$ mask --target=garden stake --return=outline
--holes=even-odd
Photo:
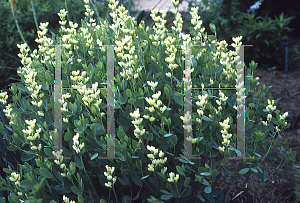
[[[283,39],[285,40],[281,40],[281,47],[282,45],[285,49],[285,73],[289,72],[288,71],[288,52],[289,40],[287,39]]]

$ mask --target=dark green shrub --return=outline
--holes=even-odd
[[[49,34],[55,36],[59,33],[56,32],[60,26],[58,22],[60,20],[57,15],[62,7],[69,11],[67,15],[67,20],[74,21],[72,22],[80,23],[80,19],[82,19],[84,15],[84,4],[82,1],[72,0],[47,0],[49,1],[41,0],[22,0],[17,2],[16,12],[20,29],[25,39],[31,50],[38,49],[37,45],[35,41],[37,37],[37,25],[41,22],[49,22]],[[21,81],[17,73],[17,69],[21,64],[17,55],[19,51],[16,45],[24,43],[21,38],[15,23],[10,3],[8,0],[2,0],[0,3],[0,56],[0,88],[7,90],[7,86],[11,83],[19,82]],[[107,8],[108,2],[103,3],[95,4],[94,5],[93,9],[97,10],[96,15],[103,17],[107,16]],[[36,25],[32,9],[34,5],[37,22]]]
[[[294,18],[293,14],[299,16],[299,12],[293,11],[293,12],[288,9],[283,9],[286,14],[277,14],[278,11],[277,6],[272,7],[272,3],[267,9],[263,1],[261,6],[264,6],[264,10],[257,9],[250,12],[250,7],[257,2],[254,0],[247,1],[229,0],[217,0],[213,1],[205,0],[199,5],[200,9],[199,15],[203,21],[203,26],[208,26],[210,22],[214,23],[216,25],[219,39],[225,39],[226,41],[230,41],[230,37],[244,36],[242,40],[244,45],[255,45],[245,49],[245,60],[246,64],[253,60],[259,63],[261,68],[265,69],[268,68],[284,68],[284,48],[280,46],[280,41],[285,38],[289,38],[292,30],[293,30],[289,25]],[[289,51],[289,65],[295,65],[292,56],[299,53],[298,48],[293,45],[293,41],[291,41]],[[197,3],[190,1],[190,5],[194,5]],[[293,17],[287,17],[287,12],[290,12],[289,16]]]
[[[245,61],[251,61],[252,59],[260,64],[261,67],[265,69],[273,67],[283,67],[284,63],[284,49],[281,45],[281,40],[290,38],[288,34],[292,31],[288,26],[293,17],[287,17],[282,13],[279,17],[275,17],[275,19],[265,16],[264,18],[260,16],[255,18],[255,13],[250,14],[248,13],[244,14],[243,12],[242,17],[242,21],[235,31],[234,29],[233,35],[240,35],[244,36],[243,40],[243,44],[250,45],[250,44],[254,46],[248,49],[245,55]]]

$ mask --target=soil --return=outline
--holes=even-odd
[[[286,148],[285,146],[285,151],[291,150],[297,152],[295,166],[299,165],[300,157],[298,156],[300,152],[300,119],[296,124],[295,122],[300,114],[300,66],[299,64],[300,60],[299,56],[294,56],[295,62],[299,66],[294,66],[293,69],[289,69],[287,75],[283,70],[275,72],[266,70],[254,70],[254,78],[259,76],[259,82],[258,89],[264,84],[267,86],[273,86],[270,88],[271,96],[274,100],[281,98],[276,105],[281,112],[289,112],[289,115],[286,120],[291,124],[290,128],[286,130],[282,133],[282,139],[278,142],[283,144],[285,140],[289,140]],[[249,191],[244,192],[231,201],[232,202],[258,203],[267,202],[267,203],[274,199],[276,203],[282,203],[293,202],[295,201],[294,188],[294,179],[291,166],[285,167],[278,171],[286,177],[276,174],[266,181],[254,187]],[[279,164],[282,157],[277,147],[270,152],[276,152],[278,157],[275,161],[267,157],[262,164],[260,168],[263,170],[267,170],[269,175],[273,173],[275,169]],[[262,182],[262,180],[255,176],[250,178],[247,182],[242,185],[246,177],[239,179],[236,184],[241,187],[245,186],[249,187],[258,183]],[[232,182],[227,181],[228,186],[230,186]],[[300,45],[300,39],[297,39],[298,45]],[[236,193],[232,191],[231,198]]]
[[[274,73],[272,71],[260,70],[254,70],[254,77],[259,77],[259,87],[264,84],[267,86],[272,86],[270,89],[274,100],[281,97],[282,99],[278,101],[277,108],[282,112],[289,112],[289,116],[286,119],[288,123],[291,123],[291,127],[282,133],[282,139],[277,142],[283,144],[285,140],[289,140],[286,148],[285,146],[286,151],[290,149],[297,152],[295,166],[299,165],[300,157],[299,159],[300,147],[299,148],[300,141],[300,120],[298,123],[299,127],[295,127],[295,122],[297,117],[300,112],[300,85],[299,81],[300,73],[300,66],[297,70],[291,70],[286,74],[281,71]],[[258,203],[267,202],[267,203],[274,199],[276,203],[281,203],[294,202],[295,198],[294,193],[294,179],[292,171],[292,167],[284,167],[278,171],[286,177],[274,173],[268,180],[264,182],[256,176],[250,177],[248,181],[242,185],[245,179],[245,177],[239,179],[235,184],[240,187],[249,187],[258,183],[263,182],[253,187],[250,191],[246,191],[237,196],[232,202]],[[270,151],[272,152],[276,152],[278,157],[276,160],[271,159],[267,157],[259,167],[263,170],[267,170],[269,175],[273,173],[275,169],[279,164],[282,156],[277,148]],[[227,188],[233,183],[227,180],[223,187]],[[233,191],[229,193],[231,197],[234,197],[236,193],[233,188]],[[235,168],[238,164],[233,162],[231,169]]]

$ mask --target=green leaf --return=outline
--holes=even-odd
[[[93,76],[94,68],[94,66],[90,63],[88,66],[88,71],[87,72],[89,76],[90,80],[90,82]]]
[[[93,155],[90,160],[93,160],[98,157],[98,153],[97,153]]]
[[[12,173],[12,169],[10,165],[8,165],[8,168],[3,168],[3,171],[6,173],[10,173],[8,174]]]
[[[126,195],[123,197],[123,201],[126,203],[130,203],[132,200],[132,198],[130,196]]]
[[[21,114],[22,112],[23,114],[23,110],[18,108],[13,108],[13,112],[16,112]]]
[[[172,134],[165,134],[164,137],[168,137],[172,136]]]
[[[17,90],[17,86],[14,84],[13,84],[10,89],[13,94],[16,94]]]
[[[143,185],[141,179],[137,174],[138,173],[135,172],[131,173],[131,176],[134,183],[138,186],[142,186]]]
[[[74,174],[76,170],[76,167],[74,162],[70,162],[69,167],[72,173]]]
[[[184,175],[184,173],[181,167],[180,166],[176,166],[176,168],[177,170],[180,175]]]
[[[203,176],[202,176],[200,180],[200,181],[203,185],[209,186],[210,185],[209,182],[204,179]],[[201,182],[201,181],[202,181],[203,182]]]
[[[205,196],[208,200],[210,203],[215,203],[215,201],[213,197],[209,194],[205,194]]]
[[[183,105],[183,96],[178,96],[174,95],[177,93],[173,93],[173,97],[175,102],[181,106]]]
[[[20,90],[24,92],[25,92],[25,87],[21,84],[17,84],[18,90]]]
[[[243,168],[245,169],[241,169],[239,172],[240,175],[245,174],[249,171],[249,168]]]
[[[208,35],[208,40],[211,41],[216,40],[216,37],[213,35]]]
[[[199,193],[198,195],[199,199],[203,202],[205,202],[205,200]]]
[[[171,97],[172,95],[172,87],[171,89],[170,85],[166,84],[164,87],[164,91],[167,96]]]
[[[139,198],[140,192],[139,190],[137,194],[133,199],[133,200],[137,200],[138,196]]]
[[[143,30],[139,36],[140,38],[144,40],[148,40],[148,36],[147,35]]]
[[[122,140],[125,136],[126,135],[122,127],[123,126],[119,126],[118,130],[117,135],[120,140]]]
[[[208,117],[204,115],[202,115],[202,119],[206,121],[211,122],[212,120]]]
[[[45,77],[47,82],[49,83],[47,84],[52,84],[53,82],[50,75],[50,71],[48,69],[45,73]]]
[[[131,169],[124,169],[120,171],[122,172],[121,173],[127,174],[131,172]]]
[[[200,173],[200,175],[207,176],[211,176],[211,173],[209,172],[202,172],[204,173]]]
[[[15,203],[19,201],[18,200],[17,196],[13,193],[8,197],[9,202]]]
[[[123,185],[129,185],[129,183],[122,179],[123,178],[118,177],[118,181]]]
[[[164,91],[167,96],[170,94],[169,89],[166,87],[167,83],[164,88]]]
[[[48,158],[49,157],[53,157],[52,150],[53,149],[48,148],[44,148],[44,151]]]
[[[204,192],[208,194],[209,192],[210,194],[212,190],[210,186],[209,186],[205,188],[204,191]]]
[[[142,89],[140,87],[139,90],[139,95],[142,96],[144,95],[144,93]]]
[[[104,199],[100,199],[100,203],[107,203]]]
[[[159,133],[159,134],[164,135],[168,133],[164,130],[160,130]],[[163,124],[164,120],[162,117],[162,122]]]
[[[71,189],[74,194],[81,195],[81,193],[77,187],[76,186],[72,186]]]
[[[168,200],[173,197],[170,193],[169,195],[162,195],[161,198],[163,200]]]
[[[254,154],[258,156],[259,157],[261,157],[261,155],[257,153],[254,152]]]
[[[34,158],[32,155],[26,154],[22,156],[21,159],[23,162],[26,162]]]
[[[258,170],[254,168],[251,168],[249,169],[255,173],[258,173]]]
[[[250,103],[249,106],[251,108],[255,107],[255,104],[254,103]]]
[[[211,31],[214,33],[216,32],[216,26],[214,24],[210,23],[209,26]]]
[[[184,187],[187,187],[191,180],[191,178],[189,176],[184,182]]]
[[[71,141],[73,137],[73,133],[69,132],[67,132],[64,136],[64,140],[67,141]]]
[[[73,109],[72,110],[73,114],[76,114],[77,110],[77,106],[74,102],[73,104]]]
[[[84,203],[84,198],[80,195],[78,195],[78,202],[80,203]]]
[[[75,164],[79,169],[83,169],[83,166],[81,161],[79,157],[77,155],[75,158],[76,161]]]
[[[156,79],[162,75],[162,72],[158,72],[160,73],[155,74],[154,79]]]
[[[20,182],[21,187],[22,187],[29,190],[33,190],[34,188],[34,184],[30,181],[27,179]]]
[[[203,172],[209,172],[209,169],[202,167],[198,167],[198,172],[199,174]]]
[[[183,97],[184,95],[184,94],[177,92],[176,91],[175,96]]]
[[[132,94],[130,89],[126,89],[126,93],[128,97],[131,97],[131,93]]]
[[[149,134],[150,135],[146,136],[146,140],[154,141],[153,140],[153,133],[149,133]]]
[[[219,174],[217,170],[216,169],[212,171],[212,176],[214,176],[214,177],[218,175]]]
[[[150,176],[148,175],[143,177],[142,176],[141,180],[145,179]]]
[[[132,104],[135,103],[136,99],[132,98],[131,97],[128,101],[128,103]]]
[[[159,135],[155,130],[150,124],[148,124],[151,129],[152,129],[153,133],[159,137]]]
[[[53,176],[48,169],[45,168],[41,168],[39,171],[42,176],[46,178],[50,178],[48,179],[53,178]]]
[[[172,193],[167,192],[169,191],[164,190],[160,190],[162,193],[170,195]]]

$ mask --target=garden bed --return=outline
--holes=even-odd
[[[282,134],[283,139],[279,140],[279,143],[283,143],[288,138],[288,143],[286,150],[292,149],[292,151],[296,151],[298,156],[300,153],[300,120],[298,124],[298,128],[293,128],[300,109],[300,94],[295,94],[300,91],[300,84],[299,80],[300,74],[300,66],[297,67],[290,68],[287,74],[284,73],[284,70],[278,71],[274,73],[269,70],[260,70],[258,69],[254,70],[254,78],[259,76],[259,88],[264,84],[267,86],[272,86],[270,89],[274,100],[281,97],[277,104],[277,108],[284,112],[288,111],[289,115],[287,118],[287,122],[291,123],[291,127]],[[270,179],[263,183],[256,186],[250,191],[244,192],[230,202],[247,202],[255,203],[270,202],[273,198],[276,203],[281,203],[294,202],[295,198],[294,191],[294,179],[291,167],[285,167],[279,171],[286,177],[283,177],[275,173]],[[275,168],[279,165],[280,159],[276,162],[270,158],[266,158],[261,166],[262,170],[267,170],[269,174],[273,173]],[[262,182],[259,178],[255,177],[251,178],[246,182],[248,187],[256,184]],[[242,183],[245,181],[245,176],[236,181],[235,185],[243,187]],[[222,186],[229,189],[233,180],[229,180]],[[270,152],[276,152],[280,158],[282,157],[277,148]],[[300,157],[296,156],[296,165],[300,165]],[[233,164],[232,169],[236,167],[235,161],[232,161]],[[232,190],[231,196],[235,194]],[[298,39],[298,44],[300,44],[300,39]],[[300,58],[297,59],[300,63]]]

